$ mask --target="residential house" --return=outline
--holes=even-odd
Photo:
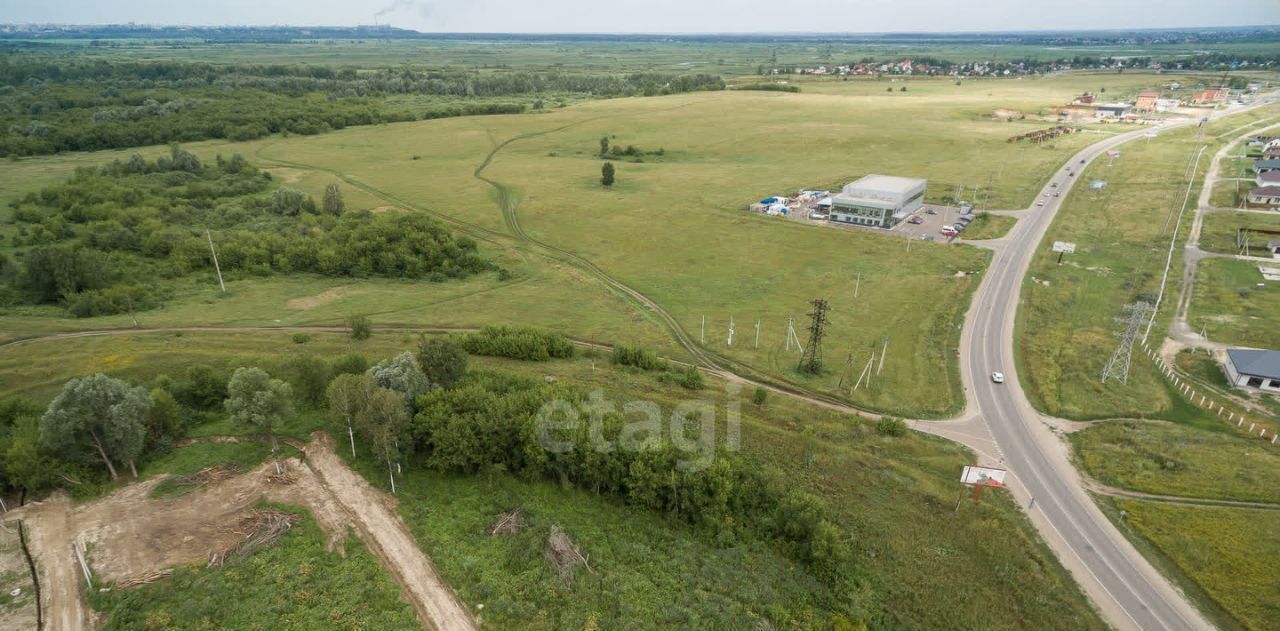
[[[1255,174],[1259,175],[1270,172],[1280,170],[1280,159],[1265,160],[1256,160],[1253,164],[1252,168]]]
[[[1271,171],[1257,174],[1255,181],[1258,187],[1276,186],[1280,186],[1280,171]]]
[[[1280,205],[1280,186],[1265,186],[1252,189],[1249,191],[1247,199],[1250,204],[1262,205],[1275,207]]]

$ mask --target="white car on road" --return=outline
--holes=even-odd
[[[997,384],[1002,384],[1005,380],[1003,373],[997,371],[992,373],[991,376],[992,381]]]

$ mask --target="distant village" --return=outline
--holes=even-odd
[[[1226,59],[1215,56],[1174,62],[1164,62],[1142,57],[1125,58],[1111,57],[1102,58],[1082,57],[1052,61],[1023,60],[998,62],[994,61],[956,62],[934,59],[904,59],[900,61],[875,61],[867,59],[857,63],[831,63],[808,66],[761,68],[759,74],[772,75],[792,74],[826,76],[919,76],[990,77],[1027,76],[1073,70],[1117,70],[1172,71],[1214,69],[1268,69],[1276,66],[1277,62],[1271,58],[1249,59]]]

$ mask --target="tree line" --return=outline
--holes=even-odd
[[[588,98],[668,94],[725,88],[723,80],[715,75],[644,72],[619,74],[548,71],[480,71],[449,68],[389,68],[361,69],[303,65],[229,64],[166,61],[144,62],[93,60],[39,55],[9,58],[0,55],[0,155],[21,156],[80,150],[95,150],[210,139],[249,140],[276,133],[316,134],[352,126],[470,115],[523,113],[528,98],[553,96]],[[406,95],[427,98],[423,106],[388,105],[387,98]],[[540,108],[542,97],[532,104]]]
[[[701,529],[723,546],[754,538],[772,541],[828,584],[852,588],[859,575],[847,536],[821,499],[792,485],[782,475],[743,455],[717,450],[705,468],[682,466],[687,454],[676,447],[660,426],[644,437],[640,449],[597,449],[598,440],[619,441],[628,420],[618,411],[599,414],[600,424],[564,428],[556,436],[572,448],[547,450],[538,423],[547,402],[556,401],[587,409],[590,397],[574,387],[497,370],[469,371],[465,338],[438,337],[421,340],[416,348],[371,365],[361,354],[348,354],[328,362],[307,354],[293,357],[268,370],[254,364],[226,370],[197,364],[176,378],[161,375],[148,388],[101,374],[69,380],[47,408],[18,397],[0,403],[0,485],[33,492],[60,486],[83,492],[137,472],[138,465],[164,454],[194,425],[221,417],[273,441],[295,409],[326,410],[333,432],[346,438],[342,449],[382,467],[393,493],[404,465],[462,474],[499,470],[524,478],[566,483],[659,513]]]
[[[0,307],[21,304],[61,304],[80,317],[144,310],[162,303],[166,287],[156,279],[172,280],[213,271],[213,241],[223,273],[231,278],[301,272],[330,276],[407,278],[440,281],[472,275],[492,268],[479,254],[474,239],[455,236],[439,222],[421,213],[375,212],[347,209],[337,184],[328,186],[320,203],[304,193],[276,185],[270,176],[237,155],[207,165],[194,155],[174,145],[169,154],[150,161],[138,155],[94,169],[80,168],[69,180],[29,194],[12,203],[17,231],[11,243],[21,250],[16,261],[0,256]]]

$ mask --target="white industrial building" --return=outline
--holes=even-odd
[[[1252,388],[1273,392],[1280,392],[1280,352],[1275,351],[1231,348],[1226,351],[1226,360],[1222,366],[1229,382],[1235,387]]]
[[[830,221],[860,225],[887,228],[900,222],[922,207],[926,188],[927,180],[874,174],[864,177],[845,186],[840,193],[831,197]]]

